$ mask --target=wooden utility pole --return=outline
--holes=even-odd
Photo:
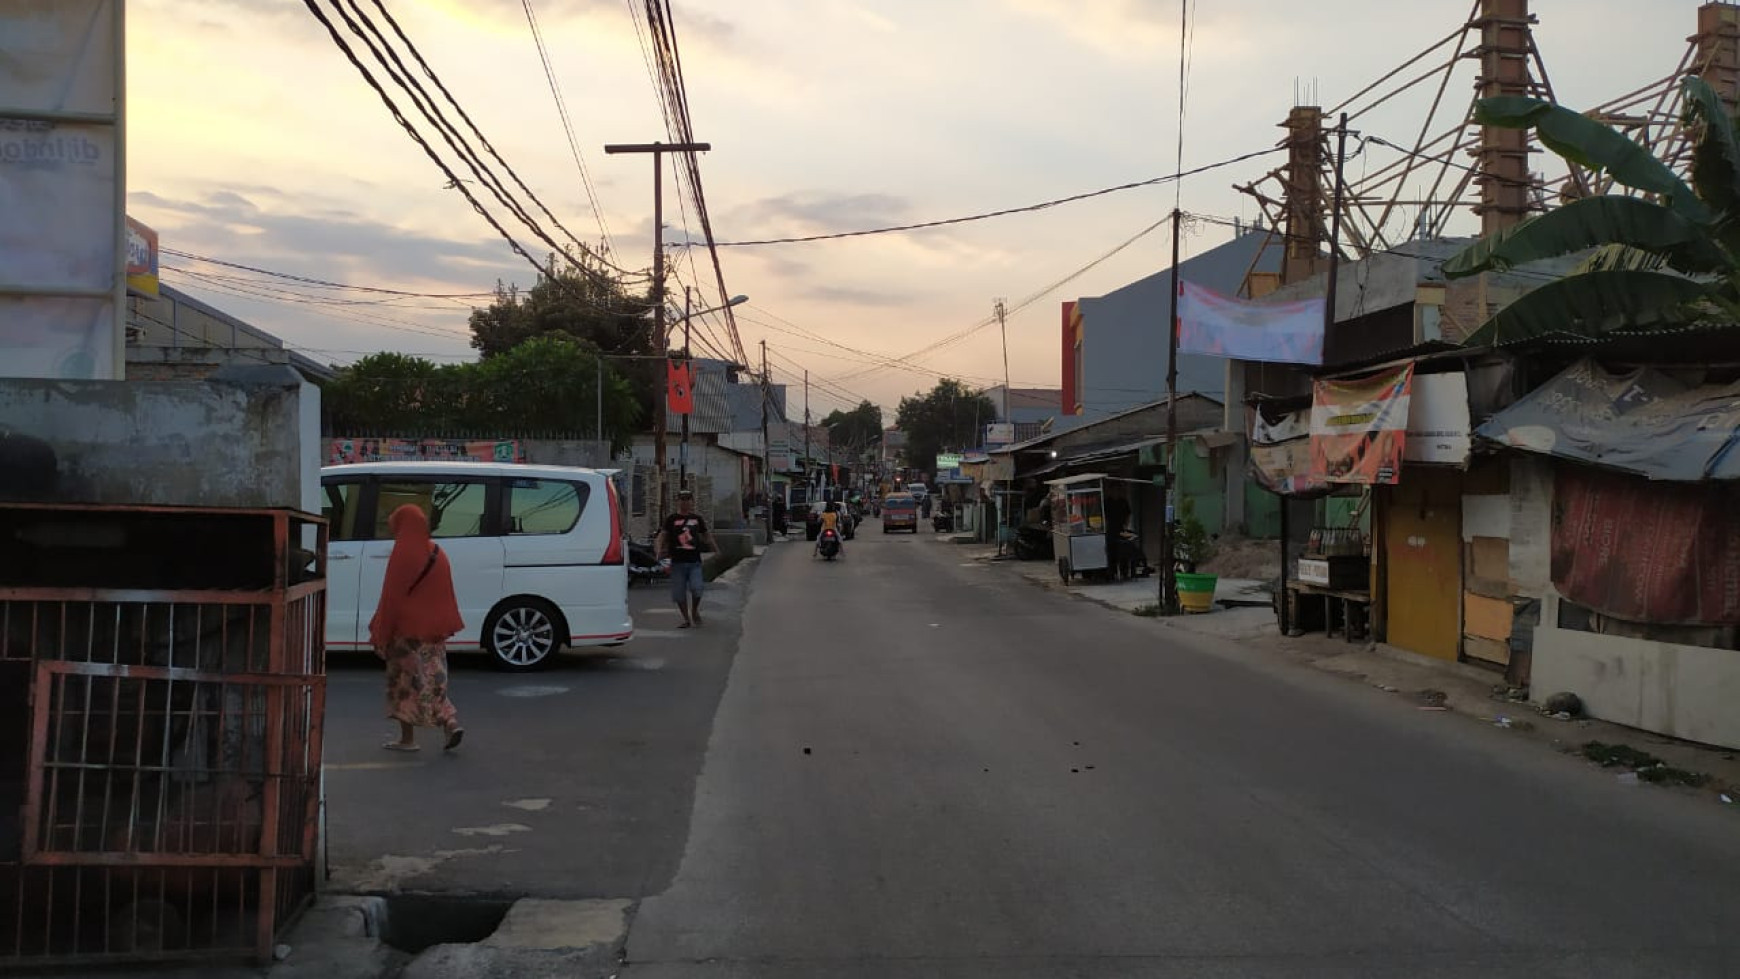
[[[809,377],[807,369],[804,373],[804,465],[806,482],[812,493],[814,489],[813,475],[810,471],[811,454],[810,437],[810,425],[811,421],[809,397]]]
[[[1162,525],[1160,555],[1161,568],[1157,599],[1163,616],[1172,614],[1178,609],[1175,574],[1173,496],[1177,464],[1177,421],[1176,404],[1177,396],[1178,316],[1180,285],[1181,210],[1175,207],[1172,216],[1171,294],[1169,307],[1168,342],[1166,467],[1162,479]]]
[[[690,397],[694,397],[695,383],[691,343],[691,327],[692,289],[685,285],[683,329],[684,337],[683,357],[690,387]],[[689,452],[691,412],[683,414],[681,420],[681,436],[679,462],[679,489],[687,487],[687,465]]]
[[[658,514],[661,523],[669,511],[667,442],[666,431],[668,424],[668,347],[664,303],[665,294],[664,257],[662,237],[662,171],[664,154],[672,152],[689,153],[711,150],[710,144],[698,142],[668,144],[656,142],[648,144],[607,144],[604,148],[607,154],[639,153],[650,154],[653,160],[654,191],[653,270],[650,298],[654,313],[655,338],[662,363],[666,371],[665,397],[656,399],[655,422],[655,448],[659,488]]]

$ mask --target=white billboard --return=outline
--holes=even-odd
[[[125,253],[125,179],[123,125],[123,0],[9,0],[0,6],[0,216],[0,355],[0,375],[68,379],[119,378],[124,367]]]

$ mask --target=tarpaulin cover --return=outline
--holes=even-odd
[[[1562,596],[1604,614],[1629,621],[1662,624],[1740,624],[1740,488],[1728,483],[1668,484],[1582,466],[1557,467],[1552,527],[1551,577]]]
[[[1490,419],[1477,430],[1480,437],[1514,448],[1643,475],[1656,480],[1688,481],[1740,479],[1740,461],[1733,449],[1740,426],[1740,384],[1693,386],[1655,369],[1643,368],[1620,374],[1609,373],[1591,360],[1579,362]]]
[[[1312,474],[1309,428],[1309,411],[1292,412],[1271,420],[1252,410],[1251,442],[1247,462],[1247,474],[1267,491],[1286,496],[1320,495],[1327,492],[1331,486]]]
[[[1398,369],[1351,380],[1318,379],[1314,382],[1310,438],[1313,476],[1332,483],[1370,484],[1394,484],[1399,482],[1410,409],[1413,374],[1412,363]]]
[[[1179,280],[1178,339],[1180,352],[1254,361],[1322,365],[1326,300],[1317,298],[1285,302],[1248,302],[1225,296],[1199,285]]]

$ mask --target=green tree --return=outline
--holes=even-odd
[[[865,400],[849,412],[836,410],[823,419],[822,425],[829,430],[830,445],[835,448],[848,448],[861,450],[873,444],[880,439],[883,428],[881,407]]]
[[[979,427],[996,418],[996,405],[991,399],[954,378],[942,378],[929,392],[900,399],[895,423],[907,438],[903,452],[907,466],[926,471],[933,469],[936,455],[941,452],[976,447],[981,440]]]
[[[1465,341],[1468,345],[1510,343],[1554,334],[1596,338],[1612,331],[1662,331],[1702,321],[1740,322],[1740,146],[1735,123],[1710,85],[1693,75],[1683,81],[1685,123],[1697,133],[1690,187],[1665,163],[1616,130],[1580,114],[1537,99],[1510,97],[1482,99],[1475,114],[1481,124],[1534,129],[1543,144],[1571,163],[1610,175],[1616,183],[1648,196],[1600,195],[1575,200],[1475,243],[1443,265],[1447,277],[1463,277],[1587,251],[1590,255],[1570,274],[1532,290],[1497,313]]]
[[[588,342],[605,352],[646,354],[657,352],[649,313],[651,305],[647,296],[630,294],[620,281],[603,275],[599,269],[568,267],[541,276],[528,291],[498,283],[495,299],[488,307],[473,310],[470,318],[471,344],[485,360],[505,353],[532,338],[558,332]]]

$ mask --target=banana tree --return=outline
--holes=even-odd
[[[1571,273],[1532,290],[1497,313],[1464,341],[1470,345],[1509,343],[1550,335],[1595,338],[1612,331],[1651,331],[1709,322],[1740,323],[1740,138],[1720,99],[1707,83],[1693,75],[1683,82],[1686,122],[1698,131],[1690,186],[1660,160],[1616,130],[1573,111],[1534,98],[1492,97],[1477,102],[1476,119],[1486,125],[1533,129],[1543,145],[1572,163],[1609,173],[1615,182],[1648,196],[1603,195],[1578,199],[1476,242],[1443,265],[1446,277],[1457,278],[1585,252],[1590,254]]]

